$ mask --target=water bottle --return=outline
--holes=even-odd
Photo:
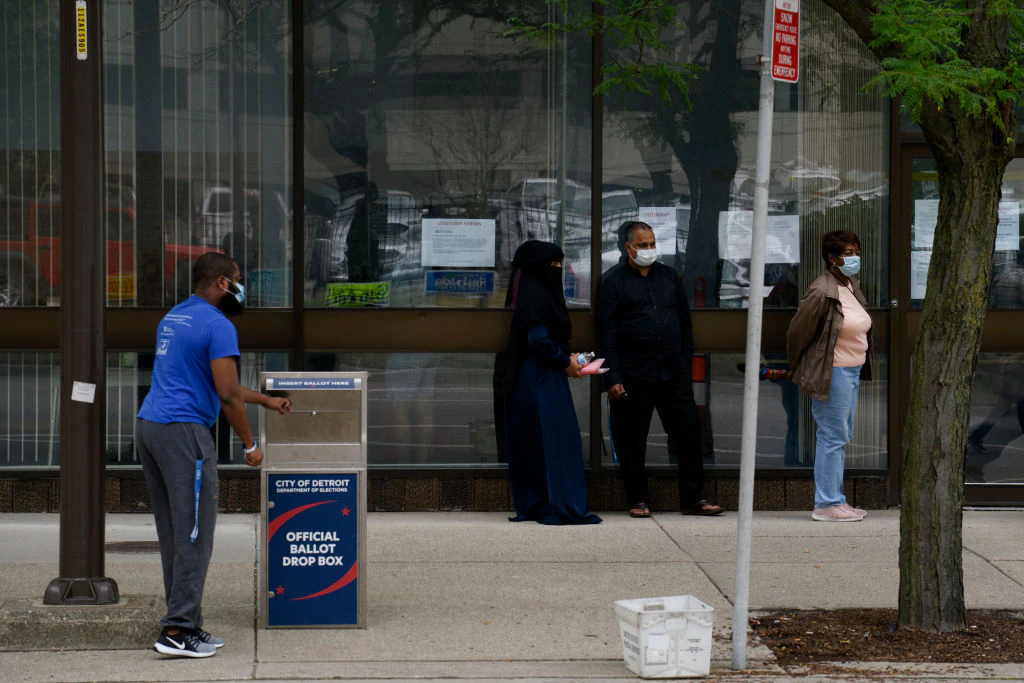
[[[596,353],[592,352],[582,352],[577,355],[576,359],[579,366],[585,366],[596,358]]]
[[[759,378],[762,380],[780,380],[785,378],[786,370],[761,366],[759,370]]]

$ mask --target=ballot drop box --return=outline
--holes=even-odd
[[[292,412],[283,415],[271,410],[260,411],[260,441],[265,457],[261,473],[260,604],[260,625],[265,628],[365,628],[365,514],[367,505],[366,450],[367,418],[366,373],[311,372],[266,372],[261,374],[262,390],[269,395],[289,398]]]

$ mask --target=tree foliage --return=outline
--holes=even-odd
[[[703,70],[692,63],[676,61],[673,45],[663,37],[667,31],[682,28],[682,22],[677,15],[677,3],[672,0],[599,0],[578,4],[570,9],[568,0],[544,0],[548,5],[560,13],[564,20],[532,23],[519,17],[510,18],[506,37],[522,38],[549,45],[554,43],[560,35],[582,34],[610,40],[617,54],[627,52],[636,56],[628,60],[606,62],[601,69],[601,81],[594,89],[594,95],[603,95],[613,91],[629,92],[650,95],[656,93],[664,101],[671,102],[674,96],[681,96],[685,105],[690,106],[688,95],[691,81]],[[601,11],[591,13],[591,4]]]
[[[1006,130],[1009,106],[1024,103],[1024,9],[1018,0],[991,0],[987,2],[973,2],[966,0],[892,0],[877,4],[878,10],[871,22],[873,37],[867,45],[880,56],[882,70],[872,83],[889,96],[900,96],[903,109],[916,121],[921,122],[926,103],[930,101],[941,111],[953,102],[969,117],[990,119],[1011,136],[1013,131]],[[995,41],[991,51],[980,50],[970,40],[972,33],[988,22],[997,22],[992,30]]]

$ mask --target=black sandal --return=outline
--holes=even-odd
[[[631,506],[629,513],[632,518],[647,518],[651,516],[651,511],[646,503],[641,502]]]
[[[686,515],[705,516],[714,516],[720,514],[724,511],[722,507],[703,499],[688,508],[682,509],[682,514]]]

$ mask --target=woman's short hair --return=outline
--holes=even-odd
[[[830,256],[842,256],[847,246],[852,244],[859,248],[860,244],[859,239],[855,233],[845,230],[838,230],[826,233],[822,236],[821,254],[827,268],[831,268]]]

